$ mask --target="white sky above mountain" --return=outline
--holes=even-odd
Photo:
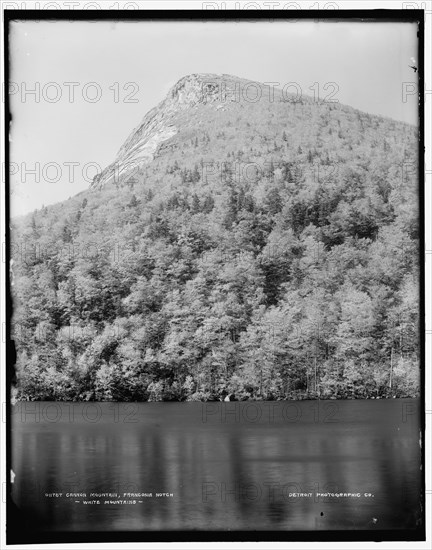
[[[11,134],[11,158],[13,175],[11,179],[11,215],[16,216],[65,199],[85,189],[97,171],[112,162],[125,139],[148,111],[164,98],[169,88],[184,75],[192,73],[225,73],[260,82],[296,83],[307,96],[318,92],[321,97],[336,89],[334,98],[360,110],[416,124],[418,115],[416,94],[411,93],[417,85],[417,75],[410,66],[412,57],[417,59],[417,27],[413,24],[393,23],[271,22],[208,23],[144,22],[39,22],[13,22],[11,36],[11,108],[13,119]],[[404,82],[408,94],[403,98]]]

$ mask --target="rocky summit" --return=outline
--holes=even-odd
[[[263,102],[269,104],[282,101],[293,102],[311,101],[311,98],[301,98],[296,94],[278,89],[275,85],[256,82],[229,75],[205,74],[191,74],[180,79],[170,90],[164,100],[146,114],[141,122],[132,132],[120,149],[114,162],[94,178],[92,187],[102,188],[106,183],[123,181],[131,174],[136,173],[140,167],[152,161],[161,149],[162,144],[166,143],[181,130],[186,120],[190,122],[195,121],[198,127],[201,123],[200,116],[204,112],[217,119],[220,114],[228,110],[243,109],[245,105]]]

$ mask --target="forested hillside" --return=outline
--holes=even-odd
[[[14,314],[13,329],[17,354],[16,371],[17,397],[22,399],[93,400],[213,400],[232,393],[239,399],[324,398],[414,396],[419,393],[419,354],[418,129],[403,123],[366,114],[341,104],[283,95],[280,91],[253,101],[246,97],[221,98],[220,87],[200,96],[200,76],[183,78],[169,94],[169,99],[150,112],[119,152],[118,178],[115,163],[84,193],[11,222]],[[124,158],[134,162],[127,171]]]

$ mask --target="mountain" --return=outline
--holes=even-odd
[[[95,178],[89,189],[62,203],[42,209],[12,224],[14,335],[16,350],[16,396],[21,399],[108,400],[212,400],[234,395],[237,399],[344,398],[415,396],[419,391],[419,350],[418,129],[404,123],[364,113],[338,103],[303,96],[229,75],[197,74],[183,77],[131,133],[111,165]]]

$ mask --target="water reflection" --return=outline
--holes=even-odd
[[[56,422],[50,421],[43,411],[44,403],[37,404],[42,414],[38,417],[22,413],[24,404],[16,404],[13,416],[13,468],[17,476],[13,487],[13,498],[18,507],[36,518],[39,528],[47,530],[140,530],[198,529],[222,530],[410,529],[415,527],[419,516],[420,484],[420,451],[418,443],[419,412],[417,402],[410,400],[376,401],[350,401],[337,403],[337,421],[327,422],[317,417],[310,403],[302,402],[300,419],[270,422],[264,414],[258,422],[247,422],[243,415],[224,418],[215,414],[203,423],[202,404],[167,404],[151,403],[135,404],[133,423],[112,415],[113,404],[99,404],[101,414],[97,422],[89,421],[79,410],[86,404],[76,404],[72,421],[66,410],[71,404],[57,404],[61,414]],[[119,499],[127,500],[126,493],[153,493],[153,498],[136,498],[137,504],[104,504],[105,498],[99,498],[100,504],[83,504],[92,498],[89,493],[117,493]],[[316,495],[330,492],[361,493],[361,498],[335,498]],[[66,497],[65,493],[86,493],[87,497]],[[63,497],[46,497],[45,493],[62,493]],[[168,493],[174,496],[155,497],[155,493]],[[293,497],[291,493],[311,495]]]

